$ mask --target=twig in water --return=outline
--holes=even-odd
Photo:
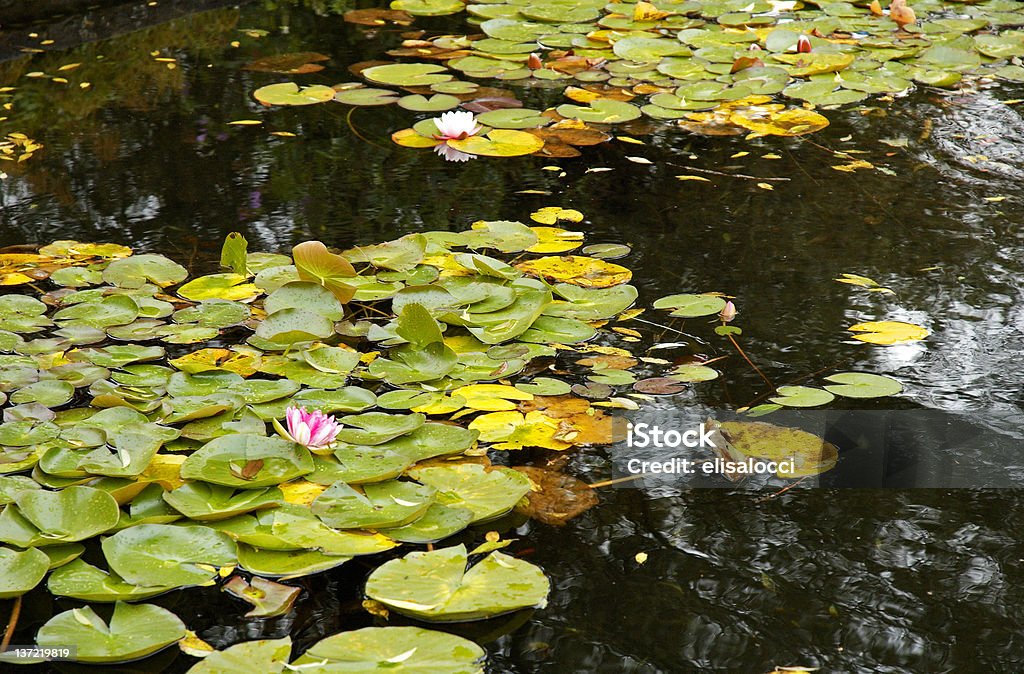
[[[808,478],[810,476],[806,475],[795,482],[785,487],[779,491],[769,495],[761,498],[755,502],[760,503],[766,502],[778,496],[795,487]]]
[[[669,162],[670,165],[692,171],[727,177],[761,181],[776,182],[784,182],[792,180],[787,177],[765,177],[736,173],[730,173],[690,166],[676,164]]]
[[[625,477],[612,479],[594,483],[587,485],[589,488],[594,489],[609,486],[616,484],[640,479],[644,476],[641,472],[637,474]]]

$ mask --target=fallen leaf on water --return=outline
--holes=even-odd
[[[760,183],[757,183],[757,187],[758,187],[765,190],[774,190],[774,186],[769,183],[762,182],[758,182]]]
[[[561,525],[589,509],[598,503],[598,498],[594,491],[585,483],[564,473],[534,466],[516,466],[514,469],[527,475],[539,489],[530,491],[521,503],[516,507],[516,511],[549,525]]]
[[[626,156],[625,158],[630,161],[634,163],[641,164],[649,164],[647,165],[653,164],[653,162],[643,157],[633,156]]]
[[[648,559],[648,554],[644,552],[640,552],[635,555],[634,559],[637,563],[641,565],[645,563]]]
[[[244,119],[246,120],[237,120],[229,122],[228,121],[228,125],[235,125],[250,126],[261,125],[263,122],[260,120]]]
[[[926,328],[915,324],[897,321],[862,322],[848,328],[849,332],[860,333],[852,335],[854,339],[865,342],[878,345],[889,345],[922,340],[930,334]]]
[[[711,182],[709,179],[701,176],[691,175],[679,175],[675,176],[678,180],[685,181],[692,181]]]
[[[551,206],[542,208],[532,213],[530,217],[536,222],[547,225],[553,225],[559,221],[564,221],[576,223],[581,222],[584,216],[580,211],[573,209],[567,209],[555,206]]]

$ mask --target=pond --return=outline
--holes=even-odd
[[[528,156],[448,162],[429,150],[400,147],[389,136],[428,116],[394,106],[260,106],[252,92],[282,80],[325,85],[358,81],[350,65],[385,60],[411,30],[436,35],[474,32],[463,14],[416,18],[412,26],[358,26],[343,20],[345,11],[374,5],[336,0],[259,0],[236,7],[201,1],[170,3],[166,14],[147,18],[145,3],[91,11],[108,21],[112,12],[132,12],[131,31],[109,20],[111,33],[94,42],[57,20],[4,29],[0,85],[17,87],[14,109],[0,131],[23,133],[46,148],[18,165],[0,165],[0,247],[65,240],[115,243],[173,258],[196,275],[216,272],[224,236],[240,231],[252,250],[284,253],[307,239],[341,250],[430,230],[463,231],[479,220],[529,222],[530,213],[551,206],[580,210],[587,243],[626,243],[632,252],[616,261],[632,270],[640,308],[672,293],[725,293],[736,305],[742,353],[706,317],[679,321],[651,309],[622,326],[638,332],[639,340],[607,343],[679,365],[714,358],[719,378],[639,402],[642,409],[732,410],[765,402],[775,386],[820,382],[825,375],[848,370],[888,375],[903,385],[898,396],[834,402],[838,409],[930,411],[940,420],[977,430],[961,455],[965,464],[991,452],[1006,458],[988,470],[1020,487],[1024,337],[1024,194],[1024,84],[988,80],[879,96],[824,111],[828,128],[798,137],[693,134],[669,122],[640,119],[573,158]],[[670,483],[648,488],[626,483],[598,489],[599,504],[560,527],[518,518],[500,532],[514,541],[506,551],[541,567],[552,583],[547,606],[529,614],[439,627],[477,641],[487,652],[487,672],[768,672],[782,666],[820,667],[822,671],[1009,671],[1024,654],[1024,576],[1019,539],[1024,513],[1018,490],[952,489],[790,489],[783,493],[684,488]],[[304,590],[291,612],[272,619],[245,619],[243,605],[211,586],[170,593],[152,601],[173,611],[216,649],[251,639],[293,637],[296,654],[329,634],[384,623],[361,607],[364,580],[379,560],[375,557],[297,581]],[[927,328],[928,339],[890,347],[851,342],[848,326],[868,321],[902,321]],[[82,604],[36,589],[27,595],[13,643],[28,644],[51,615]],[[482,80],[540,110],[563,104],[563,83]],[[615,478],[608,453],[599,447],[566,453],[564,472],[591,484]],[[312,51],[328,57],[314,73],[286,75],[244,69],[258,57]],[[185,671],[196,661],[174,647],[117,671]],[[510,463],[543,463],[550,453],[536,448],[511,457]],[[864,276],[892,293],[835,280],[845,274]],[[466,531],[452,541],[479,544],[481,532]],[[51,80],[62,65],[73,64],[63,84]],[[664,368],[644,363],[642,376],[658,377]],[[26,55],[46,39],[49,27],[58,41]]]

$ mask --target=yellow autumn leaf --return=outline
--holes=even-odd
[[[499,384],[475,384],[461,387],[452,391],[452,396],[461,396],[465,401],[464,406],[473,410],[488,411],[504,411],[516,409],[517,405],[516,401],[530,400],[534,398],[533,394],[521,391],[512,386]]]
[[[654,21],[667,17],[673,13],[658,9],[654,4],[641,0],[634,5],[633,18],[633,22]]]
[[[250,354],[222,348],[204,348],[169,361],[171,365],[180,370],[190,374],[206,371],[219,370],[233,372],[247,378],[256,372],[258,363],[256,357]]]
[[[257,125],[261,125],[263,122],[260,120],[245,119],[243,120],[237,120],[229,122],[228,121],[228,125],[253,126]]]
[[[322,492],[326,490],[325,486],[305,480],[299,480],[278,485],[283,494],[284,500],[288,503],[299,505],[310,505]]]
[[[409,128],[394,132],[391,137],[393,142],[403,147],[420,148],[430,148],[438,145],[440,141],[421,135],[413,129]]]
[[[880,345],[889,345],[922,340],[930,334],[926,328],[915,324],[897,321],[879,321],[855,324],[847,329],[855,333],[852,338],[868,343]]]
[[[690,181],[711,182],[709,179],[701,176],[691,175],[679,175],[675,177],[681,181]]]
[[[188,655],[201,658],[206,656],[217,650],[212,646],[198,637],[196,633],[190,630],[187,630],[184,638],[177,642],[180,650]]]
[[[547,257],[523,262],[516,265],[519,270],[525,273],[551,280],[573,284],[589,288],[606,288],[628,282],[632,277],[632,272],[627,268],[605,261],[583,256],[562,256],[558,257]]]
[[[573,209],[567,209],[555,206],[544,207],[532,213],[530,217],[536,222],[546,225],[553,225],[559,221],[564,221],[576,223],[581,222],[584,216],[580,211]]]
[[[188,456],[177,454],[165,454],[157,453],[139,476],[137,480],[158,483],[166,490],[173,490],[183,485],[184,481],[180,476],[180,468]]]
[[[584,236],[583,232],[569,231],[558,227],[530,227],[537,236],[538,242],[525,250],[528,252],[542,254],[550,254],[566,252],[576,249],[583,243]]]
[[[753,131],[752,137],[766,136],[770,135],[787,137],[804,135],[818,131],[828,126],[829,122],[827,118],[813,111],[800,108],[792,108],[784,110],[770,110],[764,111],[756,107],[736,110],[729,115],[729,123]]]
[[[491,443],[494,449],[515,450],[527,447],[540,447],[555,450],[566,450],[573,444],[557,439],[561,431],[559,422],[538,411],[531,411],[525,415],[517,411],[500,411],[482,415],[471,422],[469,428],[480,432],[479,441]]]

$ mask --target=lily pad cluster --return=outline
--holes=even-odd
[[[604,326],[638,298],[627,268],[600,258],[571,254],[583,245],[583,235],[553,225],[583,219],[577,211],[552,207],[533,214],[538,226],[508,221],[480,221],[464,232],[428,232],[334,252],[318,241],[299,244],[288,255],[250,252],[243,237],[233,233],[222,246],[222,271],[196,276],[169,258],[116,246],[60,241],[17,261],[17,273],[33,280],[0,297],[0,568],[0,598],[15,598],[44,583],[51,594],[86,603],[52,618],[37,634],[40,645],[75,644],[83,662],[117,662],[145,656],[183,638],[183,621],[165,609],[137,602],[181,588],[218,584],[255,607],[253,615],[276,615],[290,607],[298,590],[269,580],[306,576],[407,544],[430,544],[513,511],[540,512],[543,500],[525,498],[541,489],[525,471],[490,464],[486,450],[561,449],[612,441],[611,408],[629,406],[616,392],[634,382],[628,352],[611,344],[621,336]],[[384,606],[424,621],[474,620],[545,603],[549,584],[539,568],[487,547],[468,552],[458,545],[394,560],[372,573],[366,593]],[[332,445],[303,446],[282,428],[288,407],[333,415],[340,427]],[[406,567],[436,570],[437,587],[397,582]],[[479,649],[459,649],[468,671],[478,671]],[[113,617],[107,622],[88,606],[115,602]],[[327,660],[364,657],[325,645]],[[428,634],[422,652],[446,646]],[[403,651],[379,659],[401,666]]]
[[[389,55],[414,61],[373,65],[360,71],[367,84],[341,84],[335,100],[351,105],[398,105],[417,112],[439,112],[460,106],[481,114],[479,122],[489,129],[533,133],[541,129],[592,129],[599,132],[643,117],[674,121],[690,131],[718,135],[738,134],[795,136],[816,131],[828,125],[827,118],[806,108],[860,103],[872,96],[902,94],[917,86],[954,87],[965,77],[1024,81],[1024,40],[1017,3],[1007,0],[970,3],[924,0],[913,3],[917,21],[905,21],[906,9],[891,14],[876,2],[835,0],[782,2],[731,0],[692,0],[684,2],[592,2],[573,0],[550,2],[464,2],[446,0],[395,0],[391,7],[415,16],[466,12],[479,33],[431,38],[412,37]],[[568,103],[542,110],[525,108],[515,96],[481,86],[473,80],[498,80],[524,86],[563,86]],[[494,157],[526,152],[529,145],[516,134],[514,142],[480,138]],[[398,144],[423,147],[432,136],[428,119],[423,126],[394,135]]]

